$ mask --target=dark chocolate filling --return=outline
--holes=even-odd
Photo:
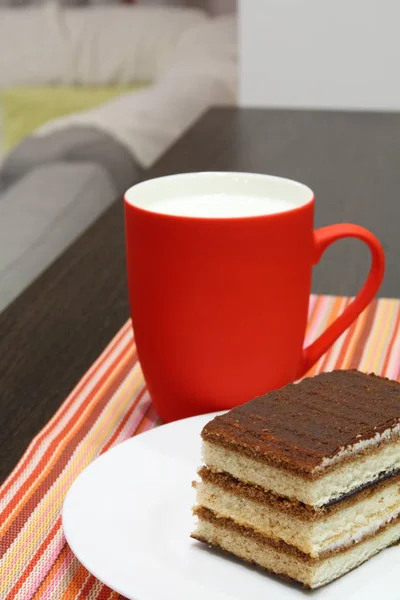
[[[306,521],[325,519],[330,515],[347,507],[370,497],[384,488],[393,484],[400,485],[400,469],[396,471],[392,471],[394,475],[387,473],[381,480],[374,483],[367,484],[359,491],[355,491],[349,494],[350,498],[342,498],[322,507],[314,507],[303,502],[278,495],[271,491],[266,490],[257,485],[253,484],[245,483],[233,477],[227,473],[215,472],[204,466],[198,472],[202,480],[215,485],[223,490],[236,496],[240,496],[259,503],[263,505],[268,505],[273,506],[278,510],[291,514]],[[196,482],[192,483],[196,488]]]
[[[383,471],[379,473],[378,477],[371,481],[363,484],[355,488],[350,491],[343,494],[335,498],[320,507],[323,508],[331,506],[351,497],[356,494],[363,490],[373,487],[373,486],[398,474],[400,474],[400,467],[391,471]]]

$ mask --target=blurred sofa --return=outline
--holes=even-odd
[[[236,100],[236,25],[233,17],[210,18],[202,11],[187,9],[125,7],[63,8],[54,3],[25,9],[0,9],[0,92],[15,87],[22,91],[48,86],[64,89],[73,87],[128,86],[135,82],[148,82],[141,89],[124,93],[93,107],[57,117],[37,128],[2,157],[0,168],[0,311],[4,308],[119,196],[131,185],[146,176],[146,170],[208,107],[218,104],[233,104]]]

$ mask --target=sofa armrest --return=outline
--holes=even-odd
[[[40,137],[30,137],[25,139],[10,152],[4,159],[0,169],[0,190],[4,191],[26,175],[39,167],[59,161],[66,163],[81,163],[90,162],[102,167],[108,175],[118,194],[122,194],[133,182],[141,176],[141,170],[135,162],[132,156],[125,147],[112,137],[103,131],[89,127],[76,127],[72,126]]]
[[[117,197],[117,192],[104,169],[93,163],[72,163],[57,162],[34,169],[0,196],[0,312],[16,297],[86,229]]]

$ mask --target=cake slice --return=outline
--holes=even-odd
[[[334,371],[290,385],[261,397],[216,418],[206,425],[202,432],[204,465],[199,472],[201,480],[196,483],[198,524],[193,537],[224,550],[282,576],[296,580],[311,588],[319,587],[351,570],[382,549],[400,540],[400,384],[387,379],[354,371]]]

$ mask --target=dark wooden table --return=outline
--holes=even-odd
[[[316,226],[337,222],[357,222],[371,229],[382,241],[387,254],[388,268],[381,295],[400,297],[400,115],[392,114],[277,111],[214,109],[205,115],[145,176],[150,177],[179,172],[206,170],[227,170],[264,172],[298,179],[313,188],[317,197]],[[125,277],[122,203],[120,199],[17,299],[0,317],[0,479],[4,478],[14,466],[31,439],[43,426],[128,317],[128,308]],[[359,242],[343,241],[330,248],[315,271],[313,290],[319,293],[355,294],[365,276],[369,262],[367,250]]]

